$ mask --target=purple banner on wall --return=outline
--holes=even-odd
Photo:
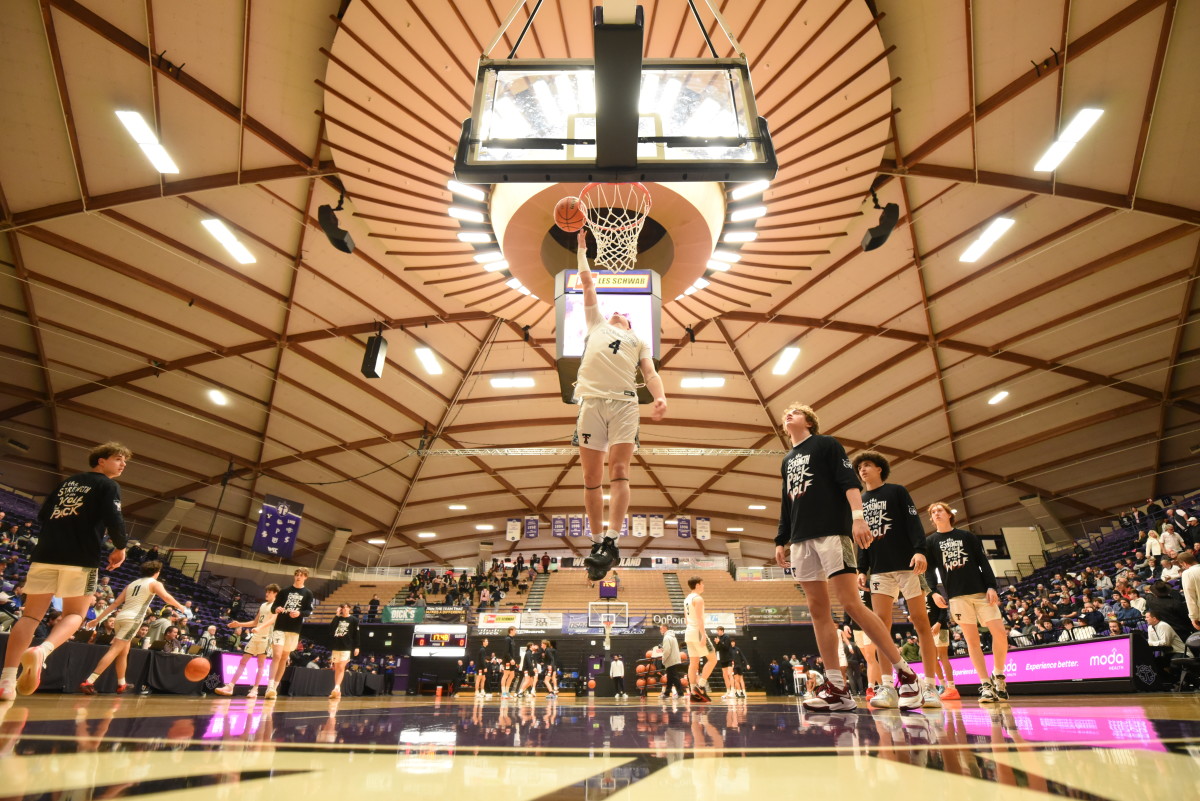
[[[552,536],[562,538],[566,536],[566,518],[561,515],[554,515],[552,518]]]
[[[298,537],[304,504],[290,501],[273,495],[265,495],[258,521],[252,549],[256,552],[280,558],[288,558],[292,556]]]
[[[690,517],[685,517],[681,516],[677,518],[677,535],[681,538],[690,538],[692,535],[692,522]]]
[[[568,531],[570,537],[578,537],[583,535],[584,525],[584,521],[582,515],[570,515],[568,519]]]

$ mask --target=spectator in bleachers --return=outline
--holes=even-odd
[[[1107,621],[1108,629],[1105,636],[1120,636],[1126,633],[1120,622],[1114,618]]]
[[[1117,619],[1122,625],[1128,628],[1134,628],[1138,623],[1142,622],[1143,616],[1141,612],[1132,606],[1129,598],[1122,598],[1120,601],[1120,609],[1116,612]]]
[[[1162,516],[1163,508],[1153,499],[1147,499],[1146,514],[1149,519],[1156,522]]]
[[[1179,578],[1182,572],[1177,558],[1188,551],[1185,550],[1180,552],[1175,559],[1164,559],[1164,565],[1160,573],[1160,579],[1167,582],[1175,580]]]
[[[179,653],[183,651],[183,642],[180,637],[180,630],[178,626],[173,625],[169,625],[164,634],[164,644],[162,650],[165,653]]]
[[[1063,629],[1058,639],[1058,642],[1066,642],[1088,640],[1093,639],[1096,635],[1096,630],[1091,626],[1085,623],[1081,623],[1077,626],[1074,621],[1068,619],[1063,621]]]
[[[1157,617],[1151,610],[1146,616],[1146,621],[1148,625],[1146,633],[1148,644],[1154,649],[1157,663],[1160,673],[1167,673],[1172,658],[1187,656],[1187,650],[1184,642],[1170,625]]]
[[[115,598],[115,594],[110,584],[110,577],[104,576],[99,579],[96,591],[99,597],[103,600],[105,604],[110,603]]]
[[[368,604],[369,610],[368,622],[377,622],[379,618],[379,610],[381,603],[381,601],[378,594],[374,594]]]
[[[1100,612],[1090,603],[1084,603],[1079,619],[1080,625],[1090,627],[1095,631],[1104,628],[1104,615]]]
[[[20,616],[20,607],[7,592],[0,592],[0,632],[7,632]]]
[[[1175,530],[1173,524],[1169,523],[1164,523],[1161,531],[1160,538],[1164,554],[1169,557],[1173,558],[1178,554],[1187,548],[1187,545],[1179,534]]]
[[[1055,628],[1052,620],[1043,620],[1040,625],[1038,630],[1034,637],[1035,643],[1039,645],[1055,643],[1059,641],[1059,637],[1060,633]]]
[[[1163,546],[1157,531],[1151,530],[1148,532],[1140,532],[1146,535],[1145,547],[1147,555],[1157,557],[1163,555]]]
[[[1097,591],[1104,592],[1111,591],[1113,588],[1113,583],[1111,579],[1104,570],[1098,569],[1096,572],[1097,577],[1094,586]]]

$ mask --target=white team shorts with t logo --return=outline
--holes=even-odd
[[[49,594],[64,598],[72,598],[90,595],[95,592],[97,585],[98,569],[69,565],[34,563],[30,565],[25,581],[25,593],[37,595]]]
[[[790,544],[790,562],[795,581],[823,581],[835,575],[856,571],[855,545],[851,537],[832,535]]]
[[[248,655],[253,656],[265,655],[268,651],[269,645],[270,635],[266,634],[255,634],[247,641],[243,652]]]
[[[918,575],[910,570],[903,570],[872,574],[869,579],[869,586],[872,594],[886,595],[894,599],[901,595],[906,599],[911,599],[923,596],[924,592]]]
[[[986,593],[976,593],[954,597],[949,600],[949,609],[952,619],[960,625],[971,624],[986,625],[989,621],[1001,619],[1001,614],[998,606],[993,606],[988,602]]]
[[[114,639],[125,641],[132,640],[142,624],[143,618],[142,614],[127,616],[123,616],[119,614],[114,619]]]
[[[272,646],[281,646],[287,651],[294,651],[298,645],[299,639],[299,632],[286,632],[276,630],[272,632],[270,641]]]
[[[336,663],[348,662],[351,657],[351,650],[333,650],[331,653],[331,662]]]
[[[639,422],[639,409],[636,399],[628,401],[602,398],[585,397],[581,400],[576,429],[573,439],[573,445],[606,452],[610,445],[633,443],[637,449]]]

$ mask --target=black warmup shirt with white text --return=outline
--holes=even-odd
[[[981,542],[977,536],[970,532],[956,528],[948,532],[935,532],[927,541],[928,567],[926,577],[930,588],[936,592],[939,572],[945,586],[947,598],[986,592],[989,589],[997,590],[997,582]]]
[[[783,491],[776,545],[783,545],[831,536],[850,536],[852,529],[851,509],[845,493],[850,489],[861,488],[843,448],[835,438],[824,435],[812,435],[792,448],[782,462]]]
[[[83,472],[67,478],[47,497],[38,514],[41,525],[39,540],[30,558],[33,562],[94,568],[98,566],[104,537],[106,531],[116,549],[125,549],[127,541],[125,527],[121,511],[120,489],[116,482],[99,472]]]
[[[910,570],[914,553],[926,554],[925,534],[916,507],[904,486],[886,483],[873,490],[865,490],[862,494],[864,517],[871,531],[873,540],[871,546],[865,551],[860,551],[866,558],[859,558],[859,572],[874,574]]]
[[[330,624],[332,645],[332,650],[339,651],[352,651],[359,648],[359,626],[356,618],[349,616],[345,617],[334,617]]]
[[[314,596],[310,589],[292,586],[280,591],[274,603],[273,608],[282,608],[286,611],[278,614],[274,627],[275,631],[299,633],[304,619],[312,612],[314,605]],[[287,613],[294,610],[300,613],[298,617],[293,618]]]

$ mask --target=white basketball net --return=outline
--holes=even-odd
[[[630,270],[636,266],[638,239],[651,206],[650,193],[642,183],[590,183],[579,193],[586,210],[587,224],[597,242],[597,255],[595,262],[597,268],[618,272]]]

